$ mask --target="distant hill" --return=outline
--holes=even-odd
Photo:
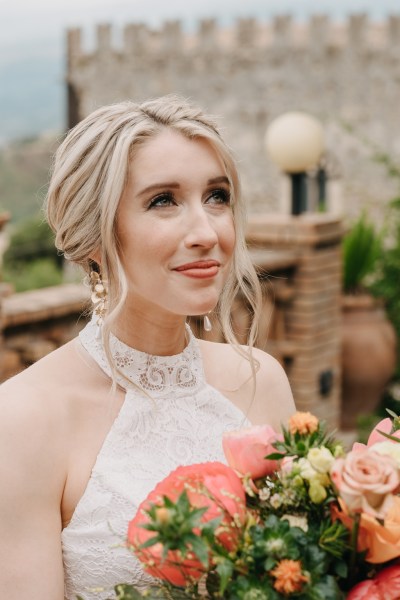
[[[57,146],[57,137],[43,137],[30,139],[10,143],[0,151],[0,210],[5,210],[11,212],[11,223],[22,222],[40,213],[48,182],[50,169],[53,155]]]
[[[59,54],[50,52],[43,55],[38,55],[34,53],[8,60],[3,56],[0,60],[0,146],[11,139],[38,135],[43,132],[61,130],[64,126],[64,104],[63,65]]]

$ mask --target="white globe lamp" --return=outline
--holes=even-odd
[[[281,115],[270,123],[265,135],[265,145],[267,154],[280,169],[291,176],[292,182],[292,214],[299,214],[307,209],[307,196],[306,189],[307,177],[306,172],[317,165],[322,155],[324,148],[324,142],[323,129],[320,122],[314,117],[303,112],[291,112]]]

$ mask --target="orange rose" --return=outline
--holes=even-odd
[[[144,563],[144,570],[151,575],[168,581],[182,587],[190,580],[198,580],[204,572],[204,568],[193,552],[189,552],[184,558],[178,551],[169,551],[165,559],[162,558],[162,545],[158,544],[145,548],[141,548],[142,544],[154,537],[155,533],[142,527],[151,521],[147,512],[152,505],[161,505],[164,495],[174,502],[185,490],[193,508],[209,507],[202,517],[202,523],[220,517],[221,522],[215,533],[217,540],[229,551],[234,550],[239,542],[241,532],[246,520],[245,493],[240,479],[232,469],[222,463],[214,462],[179,467],[157,485],[156,487],[141,504],[128,529],[128,542],[135,552],[140,561]],[[159,521],[169,517],[161,510],[161,514],[156,513]]]
[[[385,515],[383,525],[375,518],[365,513],[361,513],[358,540],[358,551],[368,550],[366,560],[371,563],[378,564],[391,560],[400,556],[400,498],[393,495],[390,506]],[[339,518],[347,528],[351,531],[354,521],[350,515],[347,508],[343,502],[339,500],[342,511],[333,509],[333,517]]]
[[[237,431],[228,432],[224,434],[222,442],[225,455],[229,466],[244,475],[249,474],[252,479],[257,479],[275,472],[278,467],[278,462],[266,459],[266,456],[276,451],[272,444],[283,437],[277,434],[271,426],[267,425],[261,425]]]
[[[297,412],[289,418],[289,430],[291,434],[298,433],[304,435],[313,433],[317,430],[319,422],[317,418],[309,412]]]

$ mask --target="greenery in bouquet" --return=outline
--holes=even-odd
[[[327,433],[325,424],[309,413],[295,413],[281,435],[268,426],[260,426],[224,435],[223,444],[228,466],[217,462],[180,467],[158,484],[141,505],[129,526],[128,545],[143,564],[144,570],[155,578],[155,585],[141,593],[128,584],[117,586],[117,597],[123,600],[146,598],[218,598],[234,600],[276,600],[290,598],[302,600],[363,600],[400,599],[400,455],[400,419],[393,413],[374,428],[366,444],[357,444],[346,454],[341,444]]]

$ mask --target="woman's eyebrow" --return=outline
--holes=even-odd
[[[137,193],[138,196],[161,189],[171,188],[174,189],[180,188],[180,184],[177,182],[161,182],[159,183],[153,184],[144,188]]]
[[[220,176],[215,178],[209,179],[207,183],[208,185],[226,183],[224,184],[230,185],[229,179],[225,176]]]

